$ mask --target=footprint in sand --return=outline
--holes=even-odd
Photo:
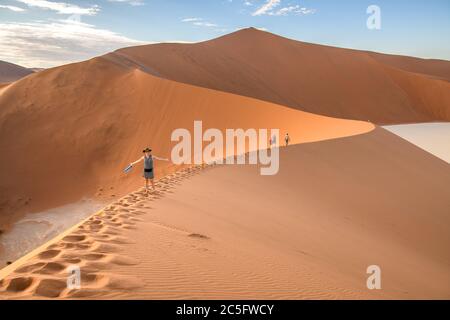
[[[196,233],[192,233],[188,235],[189,237],[194,238],[205,240],[210,239],[208,236],[201,234]]]
[[[42,252],[38,255],[38,258],[43,259],[49,259],[54,258],[59,255],[61,251],[59,250],[54,249],[50,249]]]
[[[142,287],[142,281],[139,279],[135,278],[116,275],[112,277],[111,278],[106,286],[108,289],[115,290],[134,290],[139,288]]]
[[[111,236],[107,234],[104,234],[99,233],[91,235],[92,238],[97,241],[106,241],[112,238],[111,237]]]
[[[32,284],[35,278],[31,277],[17,277],[19,278],[14,278],[9,281],[9,283],[6,288],[6,291],[11,292],[21,292],[27,290]]]
[[[103,286],[107,284],[109,280],[107,276],[96,273],[93,273],[81,272],[80,277],[81,283],[85,286],[95,286],[93,287]]]
[[[82,235],[71,235],[64,237],[62,240],[66,242],[80,242],[86,240],[86,236]]]
[[[54,275],[59,273],[65,270],[66,269],[66,265],[56,262],[48,262],[50,263],[46,263],[46,265],[39,269],[33,272],[35,274],[39,274]]]
[[[50,298],[58,298],[61,294],[67,287],[67,283],[65,280],[53,279],[44,279],[40,281],[35,290],[35,294],[45,297]]]
[[[21,267],[14,271],[17,273],[28,273],[33,272],[41,268],[45,265],[45,262],[37,262],[39,263],[28,264],[30,265],[25,265]]]
[[[146,212],[138,210],[134,211],[133,210],[133,215],[145,215],[146,213]],[[147,207],[147,209],[154,209],[151,207]]]
[[[86,254],[81,256],[82,259],[90,261],[97,261],[102,259],[106,257],[105,254],[97,253],[89,253],[91,254]]]
[[[63,260],[65,262],[69,264],[79,264],[83,261],[79,258],[67,258]]]
[[[122,225],[122,223],[118,222],[117,223],[117,219],[116,221],[106,222],[105,225],[111,227],[121,227]]]
[[[99,253],[107,253],[105,254],[113,253],[119,251],[118,247],[116,245],[112,245],[104,243],[97,243],[96,245],[91,248],[91,251]]]

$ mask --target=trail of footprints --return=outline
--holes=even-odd
[[[149,212],[151,202],[161,198],[168,193],[182,181],[210,166],[195,166],[184,169],[160,179],[156,184],[157,190],[148,194],[143,188],[128,195],[107,207],[97,214],[93,216],[71,233],[58,242],[51,245],[17,269],[4,279],[0,280],[0,298],[9,298],[29,296],[48,298],[105,297],[110,292],[117,290],[131,290],[136,289],[141,285],[137,279],[125,278],[106,272],[111,264],[122,265],[134,265],[140,262],[121,253],[121,245],[130,243],[130,239],[123,237],[124,230],[132,230],[136,228],[136,224],[143,220],[139,217]],[[80,272],[82,289],[69,289],[67,285],[68,274],[68,266],[80,266]],[[159,225],[177,232],[182,232],[191,237],[207,240],[206,236],[160,224]]]

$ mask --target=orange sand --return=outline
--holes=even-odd
[[[195,85],[252,97],[305,111],[329,116],[370,121],[379,124],[391,124],[411,122],[439,121],[450,121],[450,62],[441,60],[429,60],[407,57],[378,54],[369,52],[345,49],[307,43],[287,39],[270,33],[249,28],[206,42],[191,44],[155,44],[121,49],[110,55],[127,59],[130,65],[137,66],[160,77]]]
[[[386,55],[301,43],[250,28],[213,40],[196,44],[163,44],[128,48],[83,62],[41,71],[0,88],[0,230],[4,230],[26,212],[35,212],[77,201],[83,197],[94,197],[113,204],[0,271],[0,298],[290,298],[321,299],[428,298],[449,299],[449,200],[450,167],[444,162],[371,123],[399,123],[450,119],[449,62]],[[148,197],[138,188],[142,181],[139,167],[126,176],[121,169],[140,156],[143,147],[150,146],[158,156],[169,157],[171,148],[170,135],[175,128],[192,128],[194,120],[202,120],[204,128],[279,128],[282,137],[288,131],[295,146],[282,149],[279,175],[262,177],[256,166],[224,166],[188,169],[157,162],[158,191]],[[382,291],[367,291],[365,269],[374,263],[382,268]],[[82,271],[82,290],[68,290],[65,285],[69,265],[79,265]]]
[[[0,169],[0,228],[14,221],[24,212],[35,212],[77,201],[83,197],[108,200],[136,189],[143,182],[138,168],[133,174],[125,175],[121,170],[142,155],[142,149],[146,146],[152,147],[156,155],[168,158],[173,145],[170,139],[171,132],[178,127],[192,129],[194,120],[202,120],[204,128],[279,128],[281,136],[288,132],[292,135],[292,143],[329,139],[363,133],[371,130],[375,127],[371,123],[336,119],[315,115],[254,99],[192,86],[158,78],[142,71],[125,66],[122,61],[97,58],[90,61],[42,71],[8,86],[0,97],[0,149],[7,151],[2,154]],[[156,174],[160,176],[175,171],[175,167],[163,162],[156,165]]]
[[[277,176],[261,177],[256,166],[221,166],[180,172],[159,180],[159,190],[147,198],[142,191],[133,192],[27,257],[0,271],[1,298],[172,298],[195,299],[207,298],[280,299],[385,299],[450,298],[449,281],[449,267],[450,259],[448,226],[450,222],[448,212],[450,169],[447,164],[382,129],[354,137],[297,145],[281,150],[281,171]],[[366,287],[366,268],[374,263],[382,269],[382,290],[369,291]],[[82,290],[66,290],[67,265],[81,266]]]

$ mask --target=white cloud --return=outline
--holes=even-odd
[[[291,5],[275,10],[275,8],[281,5],[281,0],[267,0],[265,4],[252,13],[253,16],[269,15],[272,16],[286,16],[292,14],[299,15],[303,15],[312,14],[316,12],[316,10],[303,7],[299,5]]]
[[[205,22],[195,22],[192,24],[197,26],[212,27],[218,27],[218,25],[213,23]]]
[[[80,15],[96,15],[100,11],[100,7],[96,5],[92,6],[88,8],[83,8],[76,5],[71,4],[62,2],[55,2],[44,0],[15,0],[18,2],[23,3],[31,7],[35,7],[46,10],[50,10],[55,11],[59,14]]]
[[[270,12],[269,14],[272,15],[281,16],[285,16],[292,13],[295,14],[299,15],[303,15],[315,13],[315,10],[313,9],[309,9],[304,7],[300,7],[300,5],[292,5],[294,6],[290,6],[282,8],[274,12]]]
[[[187,18],[180,20],[183,22],[193,22],[200,21],[203,19],[199,18]]]
[[[0,5],[0,8],[6,9],[16,12],[23,12],[26,10],[24,9],[19,7],[7,5]]]
[[[110,2],[117,2],[130,4],[132,6],[141,6],[145,4],[143,0],[107,0]]]
[[[192,23],[192,25],[203,27],[219,27],[217,24],[205,21],[201,18],[191,17],[193,18],[186,18],[181,20],[181,22],[190,23]]]
[[[280,5],[281,1],[282,0],[267,0],[266,3],[259,8],[254,12],[251,14],[254,16],[258,16],[268,14],[271,10]]]
[[[299,9],[298,9],[297,13],[300,14],[312,14],[316,12],[316,9],[310,9],[302,7]]]
[[[73,20],[63,19],[65,20],[31,22],[27,23],[0,23],[0,60],[8,61],[29,67],[51,67],[72,62],[85,60],[127,46],[144,44],[143,42],[131,39],[111,31],[97,28],[92,25]]]

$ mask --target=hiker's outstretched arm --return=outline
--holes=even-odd
[[[163,161],[168,161],[170,160],[166,158],[162,158],[157,156],[153,156],[155,159]]]
[[[144,157],[142,157],[140,158],[134,162],[131,163],[131,165],[134,165],[138,163],[144,159]]]

